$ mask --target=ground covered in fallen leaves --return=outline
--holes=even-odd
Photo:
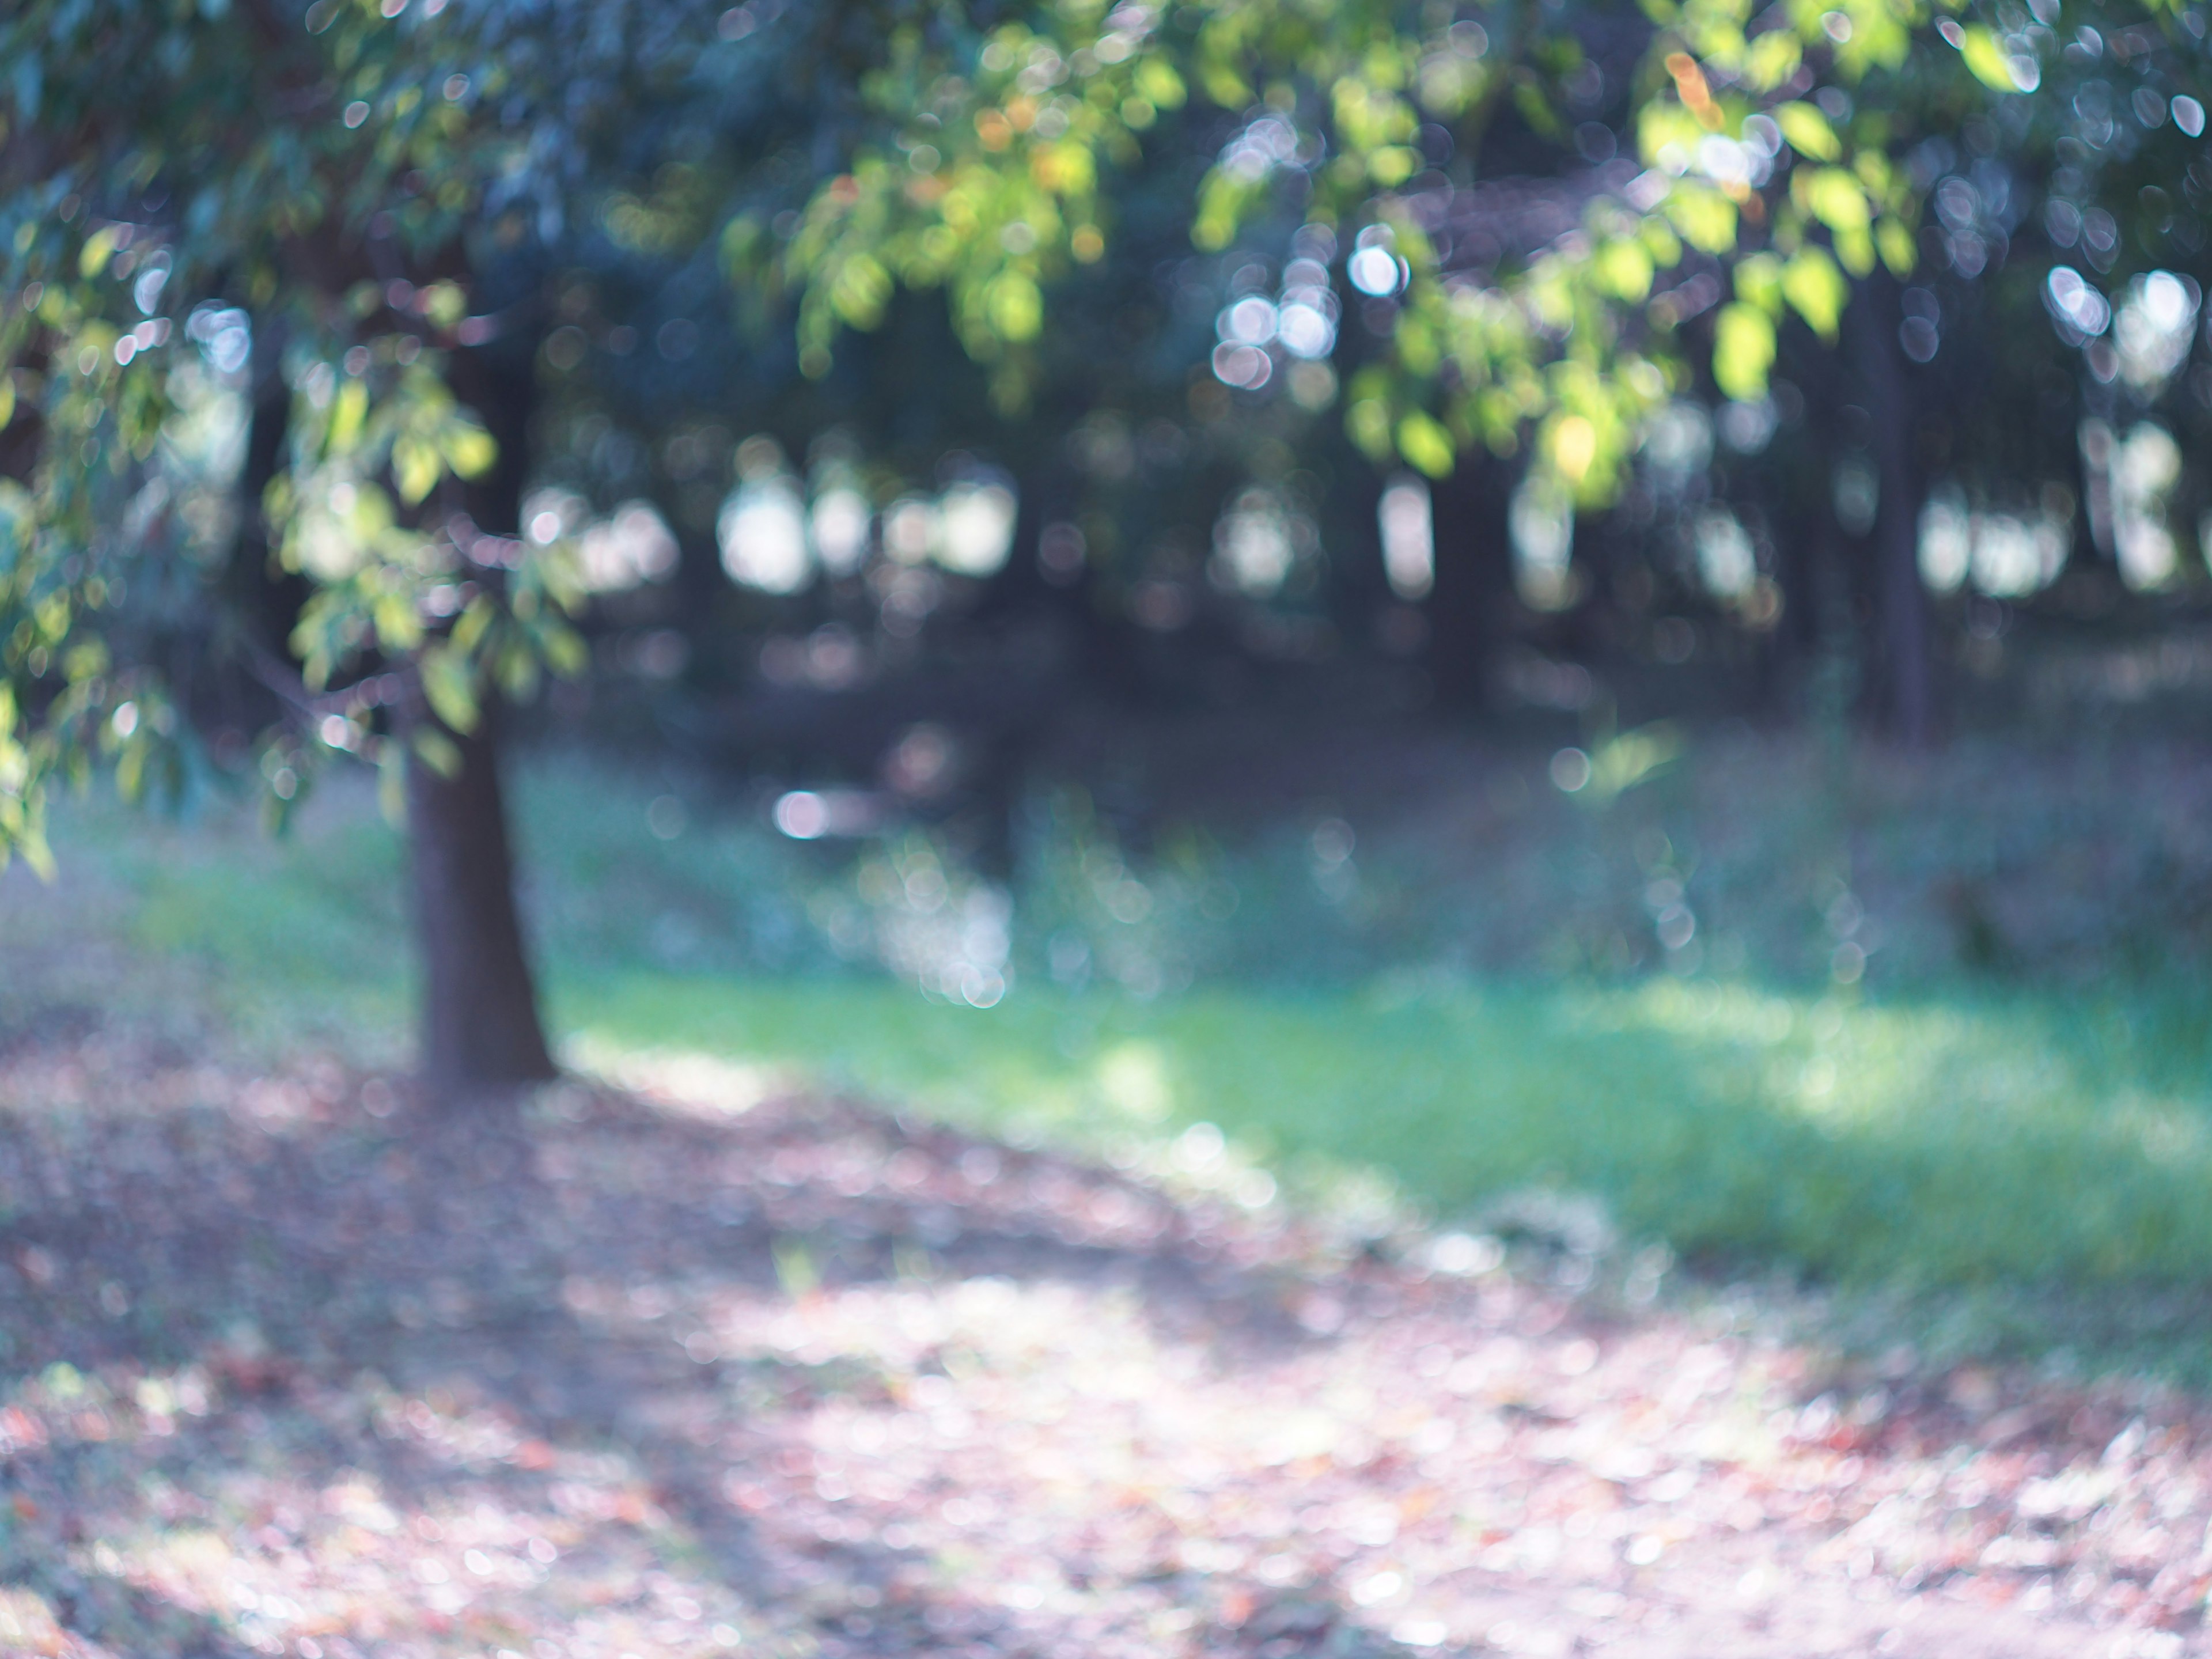
[[[1850,1364],[1790,1341],[1752,1294],[1661,1287],[1649,1258],[1501,1249],[1485,1237],[1367,1238],[1293,1211],[1249,1175],[1206,1184],[1218,1146],[1187,1135],[1164,1165],[1088,1164],[714,1072],[670,1068],[550,1091],[518,1110],[432,1115],[393,1082],[326,1061],[255,1077],[60,1018],[11,1036],[0,1073],[0,1651],[71,1656],[296,1655],[301,1659],[663,1659],[663,1656],[1220,1656],[1874,1654],[2163,1659],[2212,1650],[2203,1620],[2212,1569],[2212,1407],[2143,1384],[2066,1385],[1989,1369],[1931,1370],[1907,1348]]]

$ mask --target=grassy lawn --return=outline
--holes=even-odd
[[[2212,1054],[2193,986],[2100,992],[1922,981],[1910,989],[1771,988],[1750,976],[1490,979],[1381,971],[1346,984],[1249,984],[1218,977],[1150,1000],[1028,975],[994,1008],[954,1006],[806,945],[809,891],[827,891],[835,872],[749,828],[658,842],[636,833],[641,802],[568,773],[528,785],[534,889],[556,1029],[574,1055],[598,1066],[639,1054],[696,1054],[796,1074],[997,1131],[1088,1145],[1171,1137],[1202,1122],[1289,1185],[1360,1171],[1443,1219],[1474,1215],[1498,1193],[1540,1184],[1597,1194],[1625,1232],[1729,1274],[1777,1267],[1843,1286],[1983,1295],[2057,1292],[2104,1312],[2212,1280]],[[281,844],[219,813],[194,826],[153,829],[94,802],[70,811],[62,890],[31,899],[21,872],[9,876],[21,938],[108,931],[140,962],[167,964],[252,1041],[337,1041],[384,1057],[401,1054],[407,977],[398,846],[362,799],[333,799]],[[754,939],[781,939],[782,969],[713,962],[668,932],[686,894],[737,888]]]
[[[1729,985],[1516,985],[1293,994],[1213,988],[1152,1003],[1034,991],[987,1012],[933,1005],[894,985],[747,982],[635,975],[563,978],[558,999],[563,1028],[598,1054],[647,1047],[789,1067],[982,1125],[1081,1136],[1213,1123],[1264,1160],[1375,1167],[1432,1212],[1464,1213],[1501,1189],[1548,1183],[1599,1194],[1628,1232],[1733,1262],[1779,1261],[1851,1282],[2187,1281],[2212,1271],[2212,1127],[2175,1028],[2118,1006],[2085,1009],[2055,996],[1841,1005]]]

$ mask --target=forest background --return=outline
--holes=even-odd
[[[102,1111],[206,1066],[219,1120],[340,1123],[331,1158],[567,1124],[574,1085],[723,1104],[854,1097],[988,1157],[1092,1159],[1260,1228],[1313,1221],[1322,1256],[1650,1305],[1759,1306],[1872,1391],[2011,1364],[2046,1390],[2146,1371],[2200,1388],[2212,1130],[2203,1006],[2212,893],[2203,718],[2209,680],[2206,15],[2191,5],[1653,4],[747,5],[35,0],[0,21],[0,1028],[30,1148],[52,1132],[100,1169]],[[235,1390],[325,1340],[307,1289],[257,1281],[253,1243],[158,1316],[151,1259],[21,1196],[15,1257],[30,1303],[80,1309],[22,1341],[33,1405],[55,1365],[215,1366]],[[760,1219],[760,1272],[796,1303],[951,1249]],[[388,1283],[349,1340],[477,1322]],[[1283,1294],[1310,1336],[1334,1333],[1328,1280]],[[1973,1382],[1928,1397],[1987,1419],[2012,1407]]]

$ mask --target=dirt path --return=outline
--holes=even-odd
[[[2212,1653],[2201,1622],[2212,1571],[2212,1415],[2194,1401],[2117,1388],[2073,1392],[1984,1372],[1850,1376],[1761,1332],[1756,1308],[1567,1294],[1467,1244],[1437,1256],[1457,1273],[1350,1254],[1274,1210],[1173,1197],[1135,1177],[814,1100],[727,1103],[574,1089],[513,1120],[424,1121],[386,1084],[325,1066],[258,1080],[178,1066],[71,1028],[20,1033],[0,1061],[0,1651],[79,1656],[296,1655],[301,1659],[712,1655],[1239,1656],[1474,1654],[2122,1659]]]

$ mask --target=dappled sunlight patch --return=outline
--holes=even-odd
[[[2152,1164],[2194,1166],[2199,1170],[2212,1166],[2212,1125],[2195,1103],[2167,1097],[2162,1098],[2129,1095],[2109,1104],[2112,1133],[2124,1144],[2133,1143]]]
[[[1137,1124],[1152,1125],[1165,1121],[1175,1109],[1176,1098],[1166,1056],[1158,1043],[1133,1040],[1117,1043],[1100,1055],[1094,1071],[1096,1091],[1112,1109]]]
[[[1081,1356],[1104,1362],[1094,1376],[1097,1382],[1131,1375],[1128,1363],[1113,1363],[1111,1356],[1139,1356],[1158,1364],[1139,1310],[1127,1291],[1099,1294],[1054,1285],[1021,1285],[1000,1278],[978,1278],[885,1287],[865,1285],[785,1297],[726,1301],[708,1316],[722,1359],[773,1358],[811,1366],[857,1359],[884,1376],[930,1370],[972,1376],[986,1370],[1022,1370]]]
[[[741,1114],[778,1095],[791,1093],[804,1085],[804,1075],[788,1064],[738,1060],[697,1051],[626,1048],[587,1031],[571,1038],[564,1048],[563,1059],[570,1072],[667,1107],[717,1114]]]
[[[40,1659],[74,1659],[99,1651],[64,1631],[47,1600],[32,1590],[17,1588],[0,1589],[0,1650],[11,1653],[38,1656]]]
[[[519,1436],[510,1413],[486,1405],[465,1406],[443,1387],[404,1396],[368,1379],[351,1387],[303,1387],[274,1405],[228,1398],[174,1443],[152,1449],[143,1477],[102,1488],[62,1468],[33,1468],[16,1510],[17,1530],[43,1534],[34,1574],[110,1586],[89,1621],[119,1653],[197,1652],[211,1638],[262,1652],[343,1659],[393,1641],[422,1652],[472,1652],[556,1638],[565,1653],[611,1656],[644,1640],[663,1652],[712,1653],[736,1645],[754,1617],[714,1576],[669,1569],[669,1518],[633,1455],[620,1449],[552,1446]],[[411,1449],[423,1450],[447,1475],[365,1473]]]
[[[1186,1198],[1215,1198],[1252,1215],[1266,1212],[1279,1197],[1280,1185],[1258,1148],[1203,1119],[1193,1121],[1184,1104],[1191,1091],[1176,1079],[1170,1048],[1152,1041],[1103,1044],[1090,1064],[1066,1068],[1054,1079],[1030,1080],[1026,1075],[1010,1090],[1004,1127],[1028,1145],[1054,1140],[1099,1155],[1112,1165]],[[816,1091],[850,1092],[855,1081],[834,1065],[814,1064],[798,1054],[775,1053],[772,1036],[745,1059],[726,1059],[706,1051],[630,1048],[603,1030],[571,1040],[570,1061],[583,1077],[628,1091],[670,1111],[715,1114],[745,1111],[769,1100]],[[1379,1186],[1372,1171],[1316,1170],[1303,1184],[1306,1195],[1382,1231],[1395,1221],[1399,1201]],[[868,1187],[887,1179],[896,1184],[897,1168],[880,1163],[870,1175],[850,1170],[836,1178]],[[1093,1207],[1109,1233],[1126,1200],[1109,1190]],[[934,1107],[951,1121],[973,1115],[941,1099],[915,1103],[909,1115]],[[569,1109],[556,1090],[544,1098],[555,1116]]]
[[[1767,1248],[1861,1279],[1901,1274],[1928,1283],[2145,1276],[2185,1281],[2212,1251],[2212,1213],[2194,1196],[2212,1176],[2212,1120],[2202,1104],[2148,1074],[2112,1065],[2113,1049],[2083,1036],[2118,1013],[2094,1006],[2060,1009],[2024,998],[1861,1000],[1835,994],[1790,998],[1747,987],[1658,981],[1617,991],[1583,990],[1577,1023],[1615,1042],[1649,1033],[1684,1047],[1678,1066],[1696,1069],[1693,1143],[1668,1152],[1717,1172],[1727,1169],[1736,1144],[1766,1170]],[[1631,1218],[1662,1232],[1680,1227],[1662,1214],[1631,1210]],[[1610,1121],[1632,1108],[1633,1091],[1624,1086]],[[1710,1178],[1691,1184],[1708,1197],[1717,1190]]]

